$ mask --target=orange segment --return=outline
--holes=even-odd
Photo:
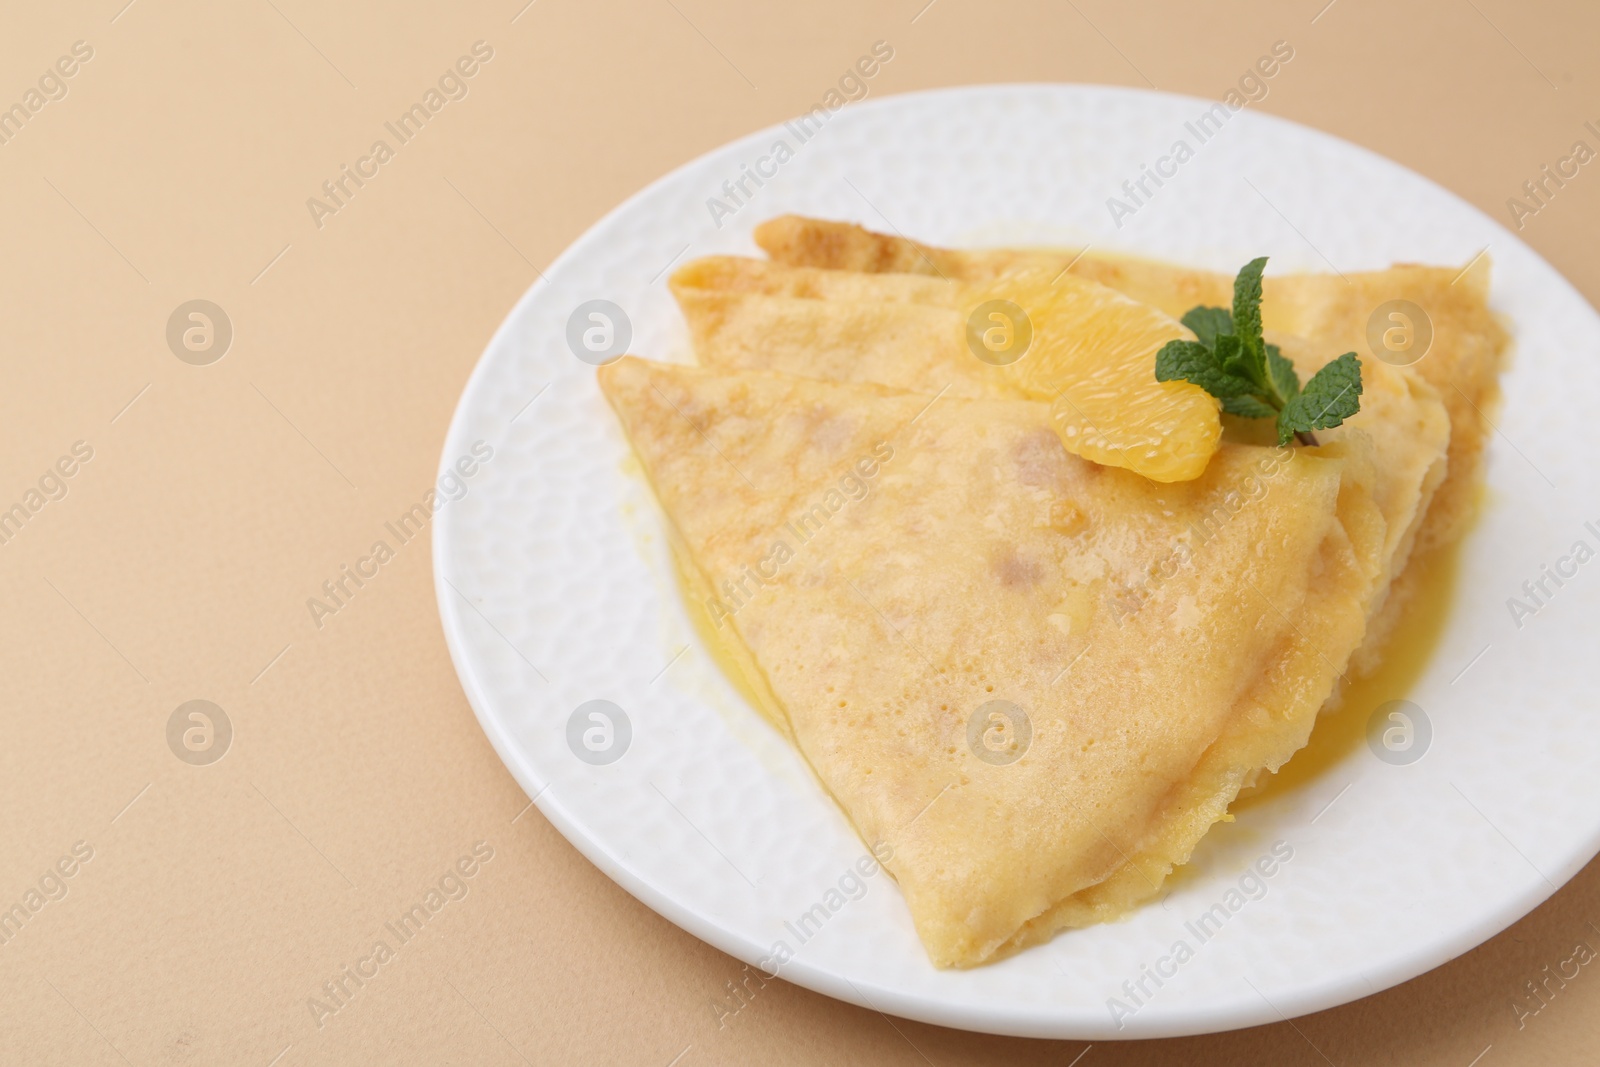
[[[1047,268],[1024,268],[967,289],[968,343],[977,357],[998,365],[1028,397],[1053,401],[1052,420],[1068,451],[1103,465],[1123,467],[1160,483],[1198,478],[1218,446],[1221,430],[1219,401],[1189,382],[1158,382],[1154,372],[1156,352],[1169,340],[1194,338],[1187,328],[1161,311],[1091,280]]]

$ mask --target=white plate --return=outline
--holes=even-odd
[[[445,472],[480,439],[495,451],[436,520],[434,562],[444,631],[467,695],[497,752],[546,817],[603,872],[668,919],[749,964],[767,960],[779,940],[795,951],[781,977],[846,1001],[929,1022],[1015,1035],[1093,1039],[1177,1035],[1265,1023],[1353,1000],[1428,970],[1490,937],[1541,902],[1600,848],[1600,723],[1593,621],[1600,598],[1600,562],[1589,562],[1518,628],[1506,602],[1579,539],[1600,550],[1600,502],[1589,417],[1600,408],[1600,318],[1550,266],[1484,214],[1408,170],[1341,140],[1251,111],[1236,113],[1118,230],[1105,202],[1172,147],[1211,102],[1127,89],[1058,85],[961,88],[851,104],[804,145],[790,128],[768,129],[706,155],[653,184],[594,226],[522,297],[488,347],[461,400],[442,453]],[[1391,766],[1362,747],[1316,781],[1213,830],[1170,897],[1123,922],[1069,933],[994,966],[944,973],[929,965],[893,881],[877,872],[803,944],[787,925],[830,896],[865,848],[795,754],[735,693],[702,648],[681,607],[656,507],[587,365],[567,345],[568,318],[584,301],[610,300],[631,319],[632,353],[687,361],[686,334],[664,283],[668,267],[709,252],[755,253],[750,228],[784,211],[844,219],[942,244],[1094,244],[1227,271],[1265,251],[1273,269],[1364,270],[1399,261],[1462,264],[1487,246],[1494,259],[1494,306],[1512,319],[1520,348],[1491,450],[1486,511],[1466,547],[1456,606],[1428,670],[1409,695],[1432,723],[1431,745],[1418,763]],[[623,708],[632,734],[616,762],[591,766],[568,745],[569,717],[596,698]],[[1248,866],[1280,842],[1294,854],[1204,943],[1185,925],[1228,897]],[[798,150],[729,217],[714,219],[708,202],[782,140]],[[1146,966],[1174,972],[1135,1004],[1123,982],[1139,983]],[[1181,938],[1195,951],[1181,966],[1161,962]]]

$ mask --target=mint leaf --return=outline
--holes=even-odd
[[[1254,388],[1251,383],[1226,373],[1218,364],[1215,354],[1202,343],[1180,340],[1169,341],[1157,354],[1156,367],[1156,380],[1161,381],[1185,380],[1199,386],[1215,397],[1235,397],[1250,393]]]
[[[1221,373],[1214,354],[1205,343],[1172,339],[1157,352],[1155,374],[1158,381],[1188,380],[1209,390],[1207,383]]]
[[[1348,352],[1320,368],[1299,393],[1282,408],[1278,415],[1277,425],[1280,446],[1298,434],[1339,426],[1359,410],[1362,391],[1361,364],[1354,352]]]
[[[1235,280],[1233,311],[1234,332],[1240,339],[1242,351],[1247,354],[1252,364],[1260,366],[1262,382],[1266,379],[1266,367],[1260,307],[1262,296],[1262,275],[1267,261],[1267,257],[1257,257],[1241,269]]]
[[[1252,373],[1254,368],[1242,353],[1240,338],[1230,334],[1217,337],[1215,349],[1218,362],[1224,372],[1251,382],[1258,388],[1264,383],[1253,378]]]
[[[1274,418],[1278,413],[1275,409],[1252,396],[1244,395],[1224,398],[1222,402],[1222,410],[1229,414],[1250,418]]]
[[[1291,361],[1284,357],[1277,345],[1264,345],[1269,384],[1281,404],[1286,404],[1300,392],[1300,386],[1298,375]]]
[[[1181,320],[1194,334],[1196,341],[1170,341],[1157,352],[1155,373],[1158,381],[1184,380],[1201,387],[1220,400],[1224,413],[1251,418],[1275,418],[1280,445],[1295,437],[1303,444],[1316,446],[1313,430],[1336,427],[1359,410],[1362,387],[1361,365],[1353,352],[1344,354],[1320,369],[1302,389],[1294,364],[1275,346],[1264,342],[1261,310],[1262,278],[1267,259],[1259,256],[1244,266],[1235,278],[1233,310],[1201,306],[1191,308]]]
[[[1215,350],[1216,339],[1221,335],[1234,334],[1233,317],[1227,309],[1198,306],[1191,309],[1183,315],[1181,322],[1195,334],[1200,344]]]

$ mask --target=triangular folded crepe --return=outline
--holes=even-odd
[[[1165,485],[1068,455],[1040,402],[939,397],[765,373],[655,364],[628,357],[599,371],[601,381],[728,639],[740,645],[780,708],[795,743],[867,842],[890,844],[894,872],[929,955],[941,966],[972,966],[1076,925],[1113,918],[1152,894],[1260,768],[1276,768],[1304,743],[1318,710],[1359,640],[1382,577],[1385,525],[1374,501],[1371,450],[1362,436],[1311,450],[1224,444],[1199,480]]]
[[[961,285],[932,276],[801,268],[736,257],[710,257],[689,263],[674,274],[670,284],[688,324],[697,357],[706,365],[775,371],[836,381],[870,381],[929,395],[1016,398],[1022,395],[1013,376],[974,357],[964,343]],[[1405,597],[1388,598],[1391,583],[1404,570],[1437,490],[1446,477],[1450,419],[1435,389],[1420,377],[1370,358],[1365,360],[1362,410],[1342,427],[1321,433],[1325,440],[1338,441],[1357,433],[1372,438],[1377,468],[1374,496],[1387,524],[1380,592],[1372,601],[1373,624],[1357,666],[1364,670],[1376,665],[1378,652],[1399,617]],[[1271,330],[1268,337],[1295,363],[1304,380],[1342,350]],[[1248,423],[1234,424],[1234,434],[1251,432]]]

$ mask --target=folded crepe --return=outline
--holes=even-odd
[[[1199,479],[1166,485],[1069,455],[1052,429],[1046,402],[892,388],[866,380],[829,381],[730,366],[685,367],[626,358],[599,370],[599,378],[671,524],[697,595],[818,777],[869,843],[885,842],[918,933],[937,965],[972,966],[1047,938],[1059,929],[1112,919],[1151,896],[1254,775],[1277,767],[1305,743],[1316,715],[1361,639],[1391,557],[1372,436],[1354,431],[1315,449],[1224,443]]]
[[[693,261],[674,274],[670,285],[688,324],[697,356],[704,365],[777,371],[835,381],[871,381],[931,396],[1026,398],[1019,376],[974,358],[965,343],[965,286],[931,275],[806,268],[723,255]],[[1377,467],[1374,497],[1387,523],[1379,591],[1371,602],[1368,635],[1357,661],[1357,674],[1372,670],[1409,597],[1390,593],[1406,567],[1447,470],[1452,421],[1436,389],[1422,376],[1366,358],[1362,410],[1340,428],[1320,432],[1321,439],[1335,442],[1355,434],[1371,438]],[[1344,349],[1273,330],[1266,337],[1295,363],[1303,381]],[[1260,437],[1261,427],[1246,420],[1228,420],[1233,437]],[[1207,294],[1199,298],[1227,305],[1232,295]],[[1146,296],[1153,285],[1139,286]]]

